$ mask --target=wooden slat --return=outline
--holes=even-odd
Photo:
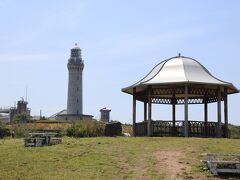
[[[212,161],[207,161],[207,162],[219,164],[240,164],[240,161],[216,161],[218,160],[214,161],[216,160],[210,160]]]
[[[214,153],[202,153],[202,155],[203,155],[210,156],[208,155],[214,156],[212,155],[217,156],[235,156],[240,157],[240,154],[228,154]]]
[[[216,169],[217,173],[232,173],[239,174],[240,173],[240,169],[217,169],[217,171]]]

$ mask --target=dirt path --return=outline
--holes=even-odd
[[[166,173],[167,179],[175,180],[176,179],[190,179],[194,178],[192,177],[189,175],[188,175],[191,169],[191,167],[189,164],[185,163],[182,162],[181,159],[184,155],[184,153],[180,151],[173,151],[175,150],[168,151],[164,150],[160,150],[155,153],[155,157],[157,158],[158,164],[157,162],[157,167],[159,170],[161,169]]]

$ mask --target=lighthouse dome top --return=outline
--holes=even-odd
[[[80,51],[80,48],[78,44],[76,42],[73,47],[70,49],[79,49]]]
[[[214,85],[215,86],[222,86],[227,87],[229,93],[234,93],[239,91],[231,83],[223,81],[215,77],[201,64],[196,60],[192,58],[181,56],[179,53],[179,56],[173,57],[169,59],[163,61],[158,64],[141,80],[131,86],[122,89],[122,91],[128,93],[132,94],[133,92],[133,88],[144,89],[144,87],[151,85],[167,85],[188,84],[198,84],[208,86]]]
[[[70,49],[80,49],[79,45],[76,43],[75,43],[73,47]]]

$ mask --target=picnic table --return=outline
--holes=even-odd
[[[208,159],[202,161],[214,175],[223,174],[240,174],[240,154],[229,154],[211,153],[205,153],[201,155],[207,156],[205,157]]]
[[[24,139],[24,146],[27,147],[38,147],[52,145],[56,144],[60,144],[62,141],[61,137],[57,137],[58,135],[58,133],[52,132],[44,132],[40,133],[29,133],[30,137]]]

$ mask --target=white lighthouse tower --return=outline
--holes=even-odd
[[[84,67],[84,63],[81,56],[81,50],[77,44],[75,44],[75,46],[71,49],[70,58],[68,59],[68,63],[67,65],[69,74],[68,83],[68,90],[67,105],[67,109],[65,109],[57,113],[53,114],[50,118],[50,119],[57,120],[68,120],[72,121],[81,120],[92,120],[93,116],[91,115],[83,114],[83,79],[82,74]]]
[[[70,115],[77,116],[81,116],[83,113],[83,101],[82,82],[82,74],[84,66],[84,63],[81,56],[81,50],[77,44],[75,44],[75,45],[71,50],[71,54],[67,65],[69,73],[68,88],[67,110],[67,114]]]

